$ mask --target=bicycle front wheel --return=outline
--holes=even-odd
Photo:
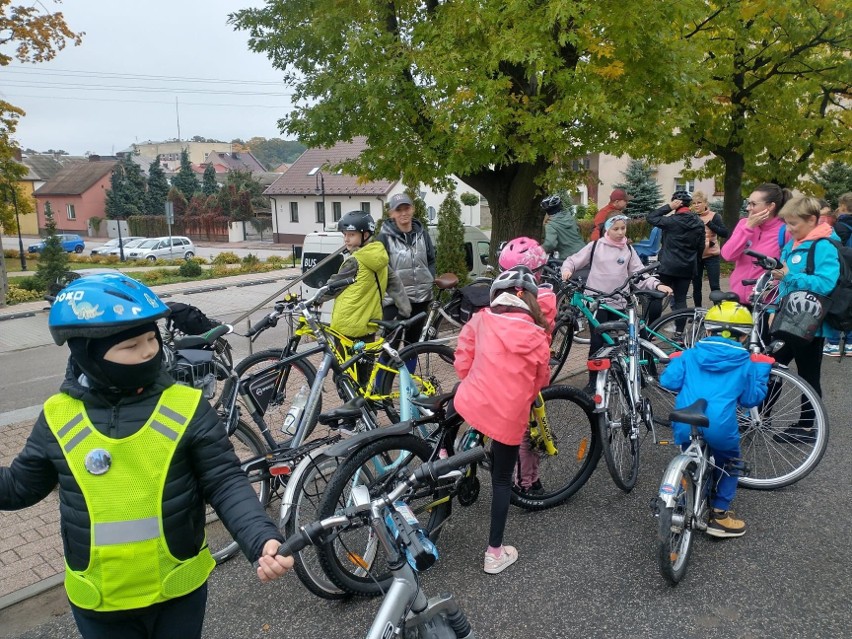
[[[413,387],[412,396],[432,396],[450,392],[458,381],[458,377],[454,367],[454,351],[447,345],[428,342],[417,342],[409,345],[399,351],[400,358],[405,364],[411,375]],[[385,410],[391,423],[399,422],[400,399],[399,376],[397,370],[387,370],[382,372],[379,388]]]
[[[525,449],[519,457],[517,477],[512,489],[511,504],[527,510],[540,510],[556,506],[566,501],[586,483],[594,471],[601,454],[600,440],[594,414],[594,406],[587,396],[579,390],[566,386],[551,386],[542,390],[545,413],[557,453],[552,455],[530,444],[530,440],[527,436],[522,444]],[[523,489],[520,482],[533,485],[537,480],[542,488],[534,490]]]
[[[606,409],[598,414],[598,422],[602,451],[610,474],[615,484],[623,491],[630,492],[637,482],[639,465],[639,440],[633,424],[636,417],[631,408],[628,381],[621,367],[614,362],[612,366],[606,373],[601,372],[597,374],[606,374],[604,405]]]
[[[671,585],[675,585],[681,581],[685,575],[692,548],[693,534],[693,521],[695,510],[695,485],[691,475],[685,468],[677,484],[673,488],[676,492],[672,508],[660,504],[658,515],[659,519],[657,558],[661,574]]]
[[[213,508],[207,504],[206,511],[205,533],[207,545],[217,564],[226,561],[239,551],[239,547]],[[241,419],[230,439],[240,463],[244,464],[251,460],[263,460],[266,450],[265,446],[253,429]],[[249,482],[256,493],[259,501],[265,507],[269,507],[271,500],[271,482],[266,463],[260,463],[248,471]]]
[[[574,338],[574,320],[569,317],[565,319],[557,320],[552,331],[550,365],[551,372],[550,379],[550,383],[553,384],[562,370],[570,352]]]
[[[679,309],[661,317],[644,329],[643,337],[652,342],[667,354],[694,346],[696,342],[706,336],[706,331],[704,327],[704,319],[707,309],[699,307]]]
[[[748,475],[739,477],[739,485],[751,489],[770,490],[790,485],[805,477],[818,465],[826,450],[829,433],[828,417],[824,405],[814,389],[801,378],[784,368],[774,367],[770,373],[767,396],[759,406],[751,409],[738,408],[741,456],[749,470]]]
[[[320,506],[320,518],[329,517],[351,505],[352,492],[356,486],[365,485],[373,499],[391,490],[399,480],[406,478],[433,455],[433,447],[414,434],[382,438],[357,451],[337,469],[329,482]],[[367,525],[348,527],[331,542],[317,547],[321,566],[331,581],[344,592],[360,596],[376,596],[387,590],[394,577],[380,548],[376,533]],[[426,486],[404,498],[420,521],[423,528],[433,540],[437,539],[441,524],[449,515],[450,503],[448,498],[441,498],[442,491],[432,486]]]

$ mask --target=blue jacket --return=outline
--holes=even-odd
[[[708,401],[706,413],[710,424],[703,434],[711,449],[738,453],[740,436],[737,419],[737,405],[748,408],[758,405],[766,397],[768,380],[773,360],[766,355],[752,354],[736,341],[721,337],[715,336],[702,339],[691,349],[675,353],[660,378],[661,386],[678,393],[674,408],[683,408],[702,398]],[[691,430],[690,425],[674,422],[673,429],[675,444],[688,443]]]
[[[792,239],[783,246],[780,258],[787,266],[790,272],[779,282],[779,295],[782,297],[793,291],[808,291],[824,296],[829,295],[836,286],[840,273],[840,267],[837,249],[831,242],[826,240],[818,241],[815,249],[814,260],[814,273],[810,275],[806,274],[807,256],[813,240],[807,240],[794,248]],[[817,337],[825,337],[836,338],[839,333],[824,322],[817,333]],[[833,232],[830,237],[836,241],[840,238]]]

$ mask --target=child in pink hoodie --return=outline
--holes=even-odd
[[[489,546],[485,554],[484,571],[490,574],[497,574],[515,562],[519,556],[515,547],[502,545],[508,513],[513,476],[521,443],[528,426],[530,408],[536,396],[549,381],[549,325],[537,301],[538,287],[532,273],[523,266],[500,273],[491,286],[490,307],[474,315],[459,334],[454,366],[461,380],[454,399],[455,408],[468,424],[492,440],[492,498]]]
[[[754,258],[745,254],[748,249],[775,258],[780,256],[783,241],[779,244],[779,231],[784,222],[778,216],[782,207],[792,196],[792,192],[771,183],[766,183],[757,187],[750,196],[747,203],[748,216],[738,222],[730,237],[722,247],[721,252],[722,258],[735,264],[730,277],[730,290],[737,294],[741,303],[748,304],[753,285],[743,284],[744,280],[758,279],[765,271],[754,263]]]

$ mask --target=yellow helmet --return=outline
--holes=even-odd
[[[704,318],[705,329],[711,333],[717,333],[726,338],[731,338],[733,334],[748,335],[753,327],[753,319],[749,310],[737,302],[731,301],[723,301],[709,309]]]

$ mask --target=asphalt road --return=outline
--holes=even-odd
[[[511,509],[506,541],[519,547],[520,561],[499,576],[484,575],[480,566],[487,535],[489,496],[487,481],[479,501],[467,510],[456,506],[453,518],[441,537],[441,560],[422,580],[427,593],[454,592],[469,616],[478,637],[537,638],[551,637],[724,638],[849,637],[848,618],[852,589],[852,553],[848,539],[851,436],[848,424],[845,380],[852,374],[852,361],[827,360],[823,379],[833,427],[828,451],[818,469],[793,487],[772,492],[740,491],[735,505],[750,527],[745,538],[720,541],[698,538],[687,577],[677,588],[670,588],[658,574],[655,559],[656,522],[648,506],[672,450],[646,443],[639,483],[631,494],[622,494],[612,483],[601,464],[587,485],[568,504],[540,514]],[[292,573],[274,584],[260,584],[246,561],[237,558],[213,572],[204,637],[211,639],[240,638],[357,637],[365,634],[379,601],[324,602],[311,596]],[[78,637],[69,613],[22,634],[7,635],[30,639]]]

